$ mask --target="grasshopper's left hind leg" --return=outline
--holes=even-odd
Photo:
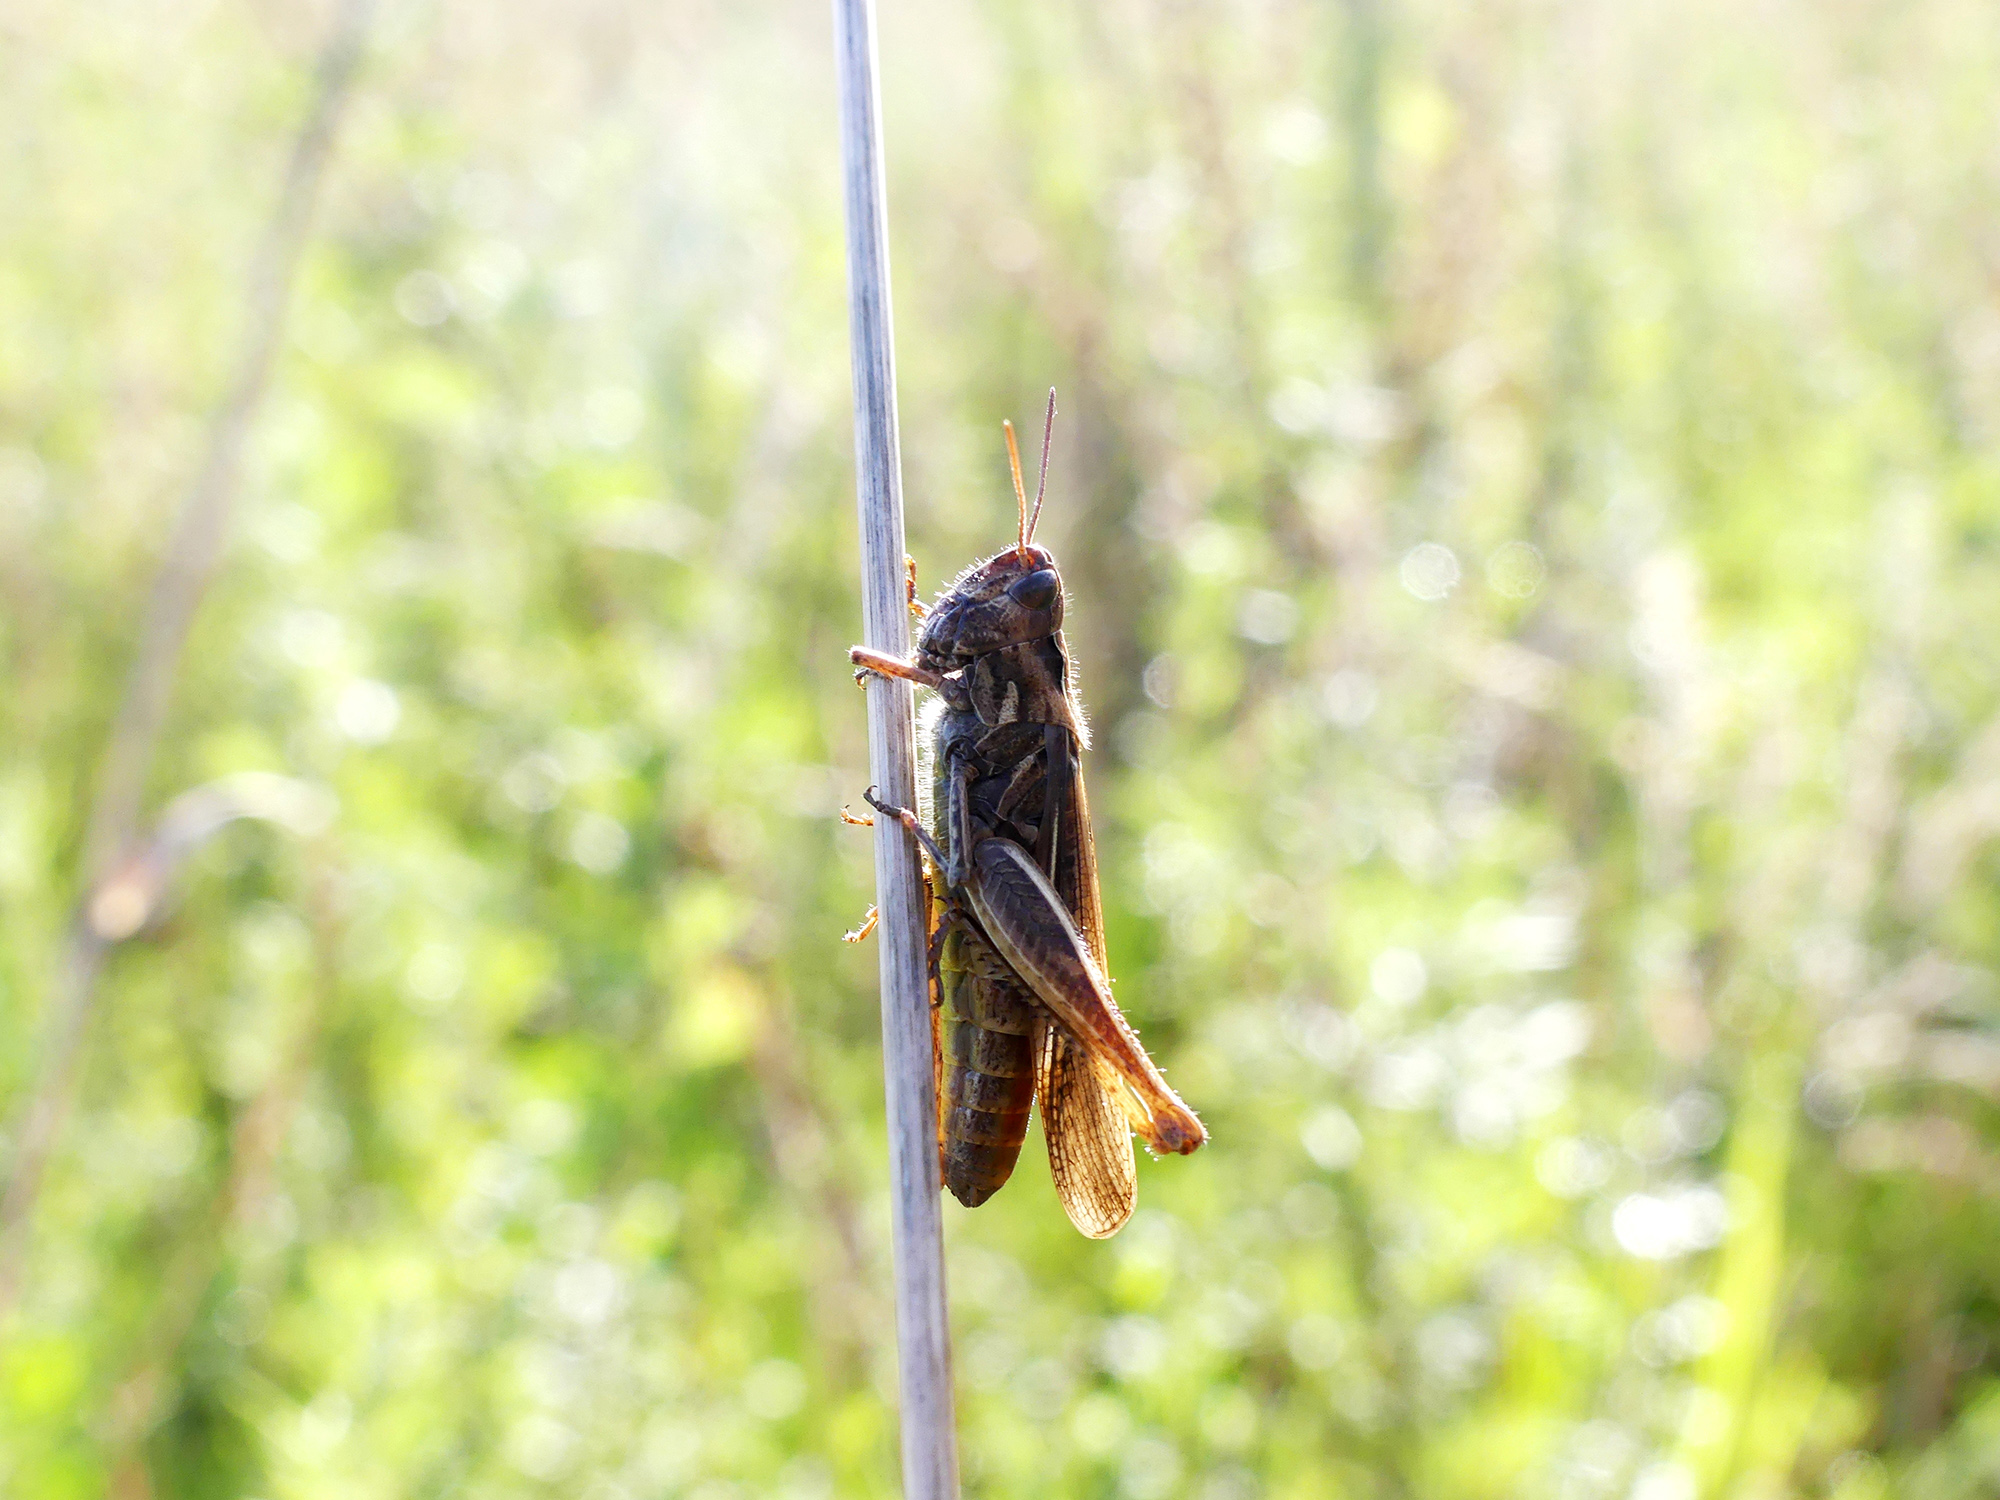
[[[1128,1115],[1150,1148],[1162,1154],[1191,1152],[1206,1141],[1206,1133],[1195,1115],[1169,1086],[1118,1009],[1107,982],[1065,906],[1030,852],[1009,838],[989,837],[975,845],[966,893],[979,927],[1015,972],[1094,1060],[1112,1071],[1129,1094]]]

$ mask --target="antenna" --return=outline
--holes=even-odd
[[[1052,437],[1053,421],[1056,414],[1056,390],[1051,386],[1048,398],[1038,491],[1032,513],[1028,516],[1022,535],[1022,550],[1032,540],[1042,507],[1046,489]]]
[[[1018,527],[1017,532],[1017,554],[1025,564],[1026,550],[1031,529],[1015,434],[1011,420],[1002,420],[1008,450],[1013,483],[1017,498]]]

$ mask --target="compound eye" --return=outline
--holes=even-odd
[[[1042,612],[1051,608],[1061,593],[1058,574],[1052,569],[1040,569],[1020,579],[1009,587],[1008,594],[1017,603],[1028,610]]]

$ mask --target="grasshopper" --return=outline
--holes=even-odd
[[[936,694],[927,708],[928,819],[865,794],[872,808],[903,823],[925,850],[934,1051],[938,1076],[940,1159],[944,1184],[962,1204],[975,1208],[1005,1184],[1018,1160],[1032,1105],[1039,1098],[1053,1181],[1070,1220],[1086,1237],[1106,1238],[1126,1223],[1137,1199],[1133,1131],[1156,1153],[1190,1153],[1207,1140],[1202,1123],[1166,1082],[1113,1000],[1108,978],[1095,848],[1079,760],[1089,735],[1062,634],[1065,594],[1055,559],[1032,540],[1046,492],[1056,393],[1050,390],[1037,497],[1029,510],[1012,423],[1004,423],[1018,513],[1017,543],[963,571],[926,612],[916,601],[914,563],[909,577],[912,608],[924,621],[914,658],[907,662],[857,646],[849,652],[859,679],[872,672],[910,680]]]

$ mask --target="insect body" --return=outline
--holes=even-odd
[[[1137,1192],[1131,1133],[1160,1153],[1190,1153],[1207,1139],[1199,1121],[1167,1084],[1114,1003],[1107,979],[1095,853],[1078,754],[1088,741],[1061,631],[1065,595],[1053,557],[1031,541],[1042,498],[1029,513],[1010,424],[1007,433],[1020,517],[1017,543],[963,573],[928,612],[914,659],[905,663],[858,647],[850,654],[862,669],[910,678],[940,695],[930,737],[929,826],[913,812],[868,800],[916,832],[929,857],[930,948],[939,1085],[939,1139],[944,1183],[967,1207],[980,1205],[1008,1179],[1018,1158],[1033,1100],[1039,1097],[1054,1183],[1071,1219],[1086,1236],[1107,1237],[1129,1218]],[[1046,484],[1049,434],[1045,432],[1041,483]]]

